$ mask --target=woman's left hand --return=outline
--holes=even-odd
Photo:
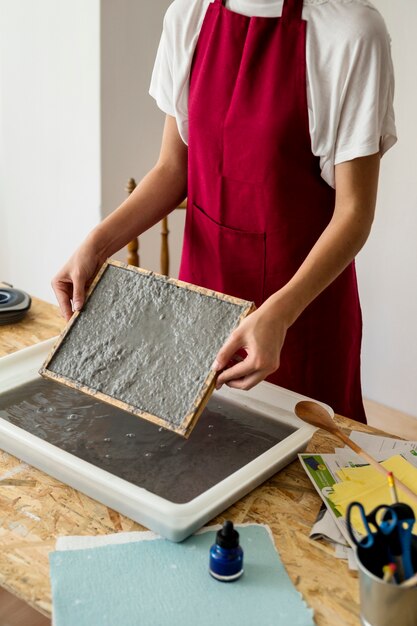
[[[234,330],[219,352],[213,365],[213,370],[221,372],[218,377],[216,386],[217,390],[224,384],[234,388],[249,390],[279,368],[280,360],[280,355],[288,327],[283,318],[266,301],[261,307],[247,317],[243,319],[238,328]],[[244,350],[247,354],[246,358],[234,365],[227,367],[234,356],[240,350]]]

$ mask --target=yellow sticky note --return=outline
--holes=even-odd
[[[339,471],[338,475],[342,482],[333,485],[333,493],[329,497],[332,502],[345,518],[348,505],[353,501],[360,502],[363,506],[366,514],[381,504],[390,505],[392,501],[387,479],[370,465],[356,468],[345,468]],[[394,478],[400,480],[408,487],[417,493],[417,469],[401,456],[396,455],[381,463],[387,470],[393,472]],[[413,510],[417,519],[417,505],[402,491],[400,486],[396,483],[399,501],[408,504]],[[353,526],[359,533],[364,534],[365,530],[357,510],[355,510],[351,519]]]

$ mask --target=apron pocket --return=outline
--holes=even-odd
[[[263,302],[265,270],[266,234],[262,232],[251,232],[228,227],[220,224],[212,218],[200,207],[193,202],[192,207],[192,267],[191,272],[194,283],[220,292],[254,302],[258,307]]]

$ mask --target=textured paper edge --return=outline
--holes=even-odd
[[[165,541],[170,541],[152,531],[127,531],[125,532],[113,533],[102,535],[90,535],[58,536],[56,540],[55,551],[64,551],[95,548],[110,545],[121,545],[132,542],[157,539],[162,539]],[[263,527],[266,529],[276,549],[272,531],[269,525],[251,522],[233,525],[237,529],[250,526]],[[209,526],[204,526],[190,536],[197,535],[212,531],[217,531],[222,528],[222,524],[216,524]]]
[[[74,312],[67,325],[52,348],[40,369],[39,373],[42,377],[56,381],[70,387],[155,424],[186,438],[190,435],[215,388],[218,372],[210,370],[199,392],[193,402],[192,410],[184,416],[180,425],[171,424],[162,418],[142,410],[135,406],[127,403],[63,375],[54,372],[48,369],[53,358],[60,348],[83,310]],[[100,268],[89,288],[86,295],[84,307],[95,288],[109,266],[113,266],[124,270],[138,273],[145,276],[154,277],[175,286],[236,305],[243,308],[236,322],[236,329],[243,319],[256,309],[254,303],[198,286],[148,270],[129,265],[119,261],[107,259]]]

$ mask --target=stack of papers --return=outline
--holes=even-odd
[[[381,504],[391,504],[391,498],[387,478],[377,471],[374,467],[366,466],[354,468],[345,468],[339,471],[338,475],[342,482],[335,484],[330,499],[340,513],[345,517],[350,503],[356,501],[362,504],[366,512],[370,512]],[[394,476],[411,489],[417,487],[417,468],[412,465],[400,455],[395,455],[381,463],[387,470],[392,472]],[[415,516],[417,519],[417,506],[407,493],[403,493],[401,487],[397,484],[398,497],[400,502],[408,504],[414,511]],[[366,533],[365,529],[357,509],[354,510],[351,521],[356,531],[362,535]]]
[[[391,504],[391,498],[386,480],[378,472],[367,465],[362,458],[347,447],[336,448],[334,454],[311,454],[305,453],[298,455],[306,472],[323,501],[325,506],[320,512],[310,534],[313,539],[324,538],[335,544],[337,557],[348,559],[349,567],[356,569],[354,557],[344,515],[348,504],[351,500],[362,501],[367,513],[379,504]],[[417,442],[406,441],[354,431],[349,435],[353,441],[381,462],[401,480],[410,487],[417,484]],[[398,491],[400,499],[411,505],[417,514],[416,506]],[[361,528],[359,520],[353,522],[360,533]]]

